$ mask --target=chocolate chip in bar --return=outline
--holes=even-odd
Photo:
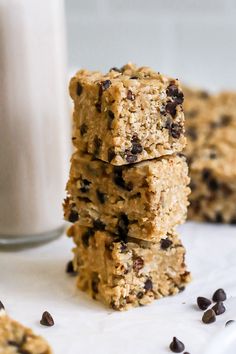
[[[114,147],[110,147],[108,150],[108,161],[109,163],[114,159],[116,155]]]
[[[88,129],[88,127],[84,122],[80,127],[80,132],[81,136],[82,136],[87,133]]]
[[[72,223],[76,222],[77,220],[78,222],[79,216],[77,211],[72,209],[70,212],[69,216],[68,217],[68,221]]]
[[[217,316],[223,314],[226,310],[225,306],[224,306],[223,302],[219,301],[221,302],[217,302],[212,308],[212,309],[215,313]]]
[[[71,275],[77,275],[77,273],[74,269],[73,262],[71,261],[69,261],[66,266],[66,273],[70,274]]]
[[[170,84],[167,88],[166,92],[167,96],[172,97],[177,104],[182,104],[184,100],[184,96],[183,92],[181,92],[175,84]]]
[[[138,257],[134,260],[133,264],[133,268],[135,272],[137,272],[142,269],[144,265],[144,260],[140,257]]]
[[[103,91],[107,90],[111,85],[112,84],[110,80],[104,80],[106,81],[102,81],[100,84],[100,86],[102,90]]]
[[[210,309],[205,312],[204,313],[202,317],[202,322],[206,324],[208,324],[212,323],[216,321],[216,317],[215,312],[211,309]]]
[[[172,341],[173,342],[171,342],[169,347],[172,352],[176,353],[180,353],[184,351],[185,347],[185,346],[180,340],[175,337],[174,336]]]
[[[215,302],[225,301],[227,297],[225,291],[221,288],[220,288],[216,290],[213,295],[212,300]]]
[[[132,154],[132,152],[130,150],[126,149],[125,152],[125,157],[127,162],[129,163],[133,163],[137,161],[137,155]]]
[[[143,150],[143,148],[140,142],[140,139],[136,136],[138,135],[135,135],[133,136],[131,141],[132,145],[131,153],[134,154],[138,154],[142,152]]]
[[[112,67],[109,71],[115,71],[119,73],[123,72],[120,70],[122,69],[120,69],[116,67]]]
[[[165,111],[171,115],[173,119],[176,115],[176,108],[177,104],[178,103],[174,102],[169,101],[169,103],[168,101],[165,107]]]
[[[42,317],[40,321],[40,324],[45,326],[49,326],[49,327],[54,325],[54,321],[51,315],[48,311],[44,311],[46,312],[43,312]]]
[[[83,89],[83,88],[80,82],[77,82],[76,92],[79,97],[82,93]]]
[[[128,89],[127,95],[127,99],[131,100],[131,101],[135,100],[135,96],[130,89],[129,91]]]
[[[173,138],[179,139],[183,131],[182,126],[176,123],[172,123],[170,129],[170,133]]]
[[[97,198],[101,204],[104,204],[106,200],[106,194],[102,192],[98,189],[96,191]]]
[[[4,310],[5,308],[2,302],[0,300],[0,310]]]
[[[205,311],[211,304],[211,300],[208,299],[204,297],[197,297],[197,304],[200,309]]]
[[[166,250],[174,243],[169,239],[167,238],[163,239],[160,240],[160,245],[161,249]]]
[[[144,288],[147,292],[148,291],[153,289],[153,284],[151,279],[147,279],[144,284]]]
[[[107,111],[108,119],[108,129],[110,130],[112,127],[112,123],[115,117],[114,113],[110,110]]]
[[[95,230],[97,230],[101,231],[105,230],[105,226],[106,226],[101,220],[97,219],[93,221],[93,226]]]

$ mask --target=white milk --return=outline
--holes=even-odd
[[[57,235],[62,229],[63,224],[62,201],[65,194],[64,190],[68,172],[69,148],[69,117],[67,103],[67,91],[65,55],[64,21],[63,2],[59,0],[0,0],[0,244],[43,240]]]

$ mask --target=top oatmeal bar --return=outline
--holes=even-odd
[[[90,153],[100,159],[115,165],[124,165],[154,158],[182,151],[186,141],[184,134],[184,116],[182,106],[184,96],[177,79],[171,79],[153,71],[147,67],[137,67],[132,64],[128,64],[120,69],[114,68],[104,75],[99,72],[92,72],[85,70],[81,70],[70,80],[70,94],[74,102],[74,112],[73,116],[74,124],[72,142],[79,150]]]

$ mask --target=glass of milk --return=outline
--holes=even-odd
[[[0,169],[0,245],[20,244],[45,241],[57,237],[63,232],[64,226],[62,208],[62,203],[68,168],[69,154],[69,129],[70,121],[68,116],[65,49],[65,34],[63,0],[0,0]]]

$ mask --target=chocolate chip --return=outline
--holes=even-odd
[[[21,351],[19,352],[21,344],[16,342],[16,341],[11,340],[7,340],[9,341],[7,342],[9,346],[12,346],[18,349],[17,353],[21,353]]]
[[[203,181],[207,181],[211,175],[211,171],[209,169],[205,168],[202,170],[202,179]]]
[[[208,324],[212,323],[216,321],[216,317],[215,312],[211,309],[210,309],[205,312],[204,313],[202,317],[202,322],[206,324]]]
[[[117,229],[120,240],[121,240],[126,243],[127,242],[127,238],[129,227],[129,220],[126,214],[125,213],[121,213],[118,220]]]
[[[5,308],[2,302],[0,300],[0,310],[4,309],[2,310],[6,309]]]
[[[101,108],[101,102],[99,101],[95,103],[95,105],[97,112],[101,113],[102,109]]]
[[[84,246],[84,247],[88,247],[89,245],[89,241],[90,237],[92,237],[93,236],[95,231],[93,229],[89,229],[82,235],[81,240],[82,238],[82,242]]]
[[[132,145],[131,153],[134,154],[138,154],[142,152],[143,150],[143,148],[140,142],[140,139],[135,135],[133,136],[131,141]]]
[[[223,314],[226,310],[225,306],[224,306],[223,302],[220,301],[216,303],[212,308],[213,312],[214,311],[217,316]]]
[[[100,84],[100,87],[102,91],[102,92],[108,89],[111,85],[112,84],[110,80],[109,79],[104,81],[103,80]]]
[[[114,169],[114,183],[119,187],[128,191],[131,191],[133,188],[133,183],[131,182],[126,183],[124,179],[123,180],[122,171],[123,173],[122,167],[118,166],[117,165]]]
[[[217,191],[219,187],[219,184],[216,179],[212,177],[211,180],[210,178],[207,184],[210,190],[213,191]]]
[[[137,257],[134,261],[133,264],[133,268],[135,272],[137,272],[141,269],[142,269],[144,265],[144,261],[141,257]]]
[[[131,76],[130,79],[138,79],[138,76]]]
[[[197,297],[197,302],[198,306],[200,309],[205,311],[210,305],[211,304],[211,300],[208,299],[204,297]]]
[[[77,85],[76,92],[79,97],[82,93],[83,89],[83,88],[80,82],[77,82]]]
[[[77,273],[74,269],[73,262],[71,261],[69,261],[66,266],[66,273],[67,273],[71,275],[76,275]]]
[[[221,223],[225,220],[223,220],[223,216],[220,212],[216,212],[215,218],[215,222],[217,223]]]
[[[147,279],[144,284],[144,288],[147,292],[148,291],[153,289],[153,284],[151,279]]]
[[[93,221],[93,226],[95,230],[97,230],[101,231],[105,230],[105,224],[100,220],[98,219]]]
[[[133,155],[131,151],[127,149],[125,151],[125,156],[126,160],[128,163],[132,163],[136,162],[138,158],[137,159],[137,155]]]
[[[222,288],[218,288],[220,289],[217,289],[213,295],[212,300],[215,302],[225,301],[227,297],[225,292]]]
[[[98,292],[98,290],[99,278],[97,273],[94,273],[93,276],[93,278],[91,283],[91,287],[94,293],[97,294]]]
[[[171,342],[169,347],[172,352],[176,353],[180,353],[184,351],[185,347],[185,345],[179,340],[175,337],[174,336],[172,341],[173,342]]]
[[[170,133],[173,138],[179,139],[183,131],[183,130],[182,126],[176,123],[172,123],[170,129]]]
[[[84,193],[88,192],[90,187],[89,187],[91,183],[91,182],[86,179],[82,179],[80,183],[81,183],[80,187],[79,191],[80,189],[80,192]]]
[[[131,100],[131,101],[135,100],[135,96],[130,89],[129,91],[128,89],[127,95],[127,99]]]
[[[160,245],[161,249],[165,250],[169,248],[173,243],[170,239],[166,238],[165,239],[161,239],[160,241]]]
[[[182,354],[191,354],[189,352],[185,352]]]
[[[142,299],[144,295],[145,294],[141,291],[137,293],[137,297],[138,299]]]
[[[192,141],[196,141],[198,136],[197,135],[196,129],[194,127],[190,127],[186,130],[186,134]]]
[[[121,243],[119,238],[118,240],[120,243],[120,252],[123,253],[127,250],[127,247],[126,242],[125,244],[122,240]]]
[[[167,87],[166,94],[167,92],[167,96],[172,97],[177,104],[182,104],[184,100],[184,95],[175,84],[171,84]]]
[[[97,189],[96,192],[97,197],[100,203],[103,204],[105,203],[106,199],[106,194],[102,192]]]
[[[234,320],[228,320],[225,324],[226,327],[230,325],[236,321]]]
[[[209,98],[209,93],[206,91],[200,91],[198,95],[200,98],[205,99]]]
[[[171,102],[171,101],[167,103],[165,107],[166,112],[170,114],[173,118],[176,116],[176,109],[177,103],[175,102]]]
[[[51,315],[48,311],[44,311],[46,312],[43,312],[42,317],[40,321],[40,324],[46,326],[52,326],[54,325],[54,321]]]
[[[94,140],[94,155],[97,156],[99,154],[101,145],[102,145],[102,140],[100,138],[99,139],[97,135],[95,135]]]
[[[109,71],[115,71],[121,73],[122,72],[121,69],[120,69],[116,67],[112,67]]]
[[[68,217],[68,221],[72,223],[76,222],[77,220],[78,222],[79,217],[78,212],[76,210],[72,209],[70,212],[69,216]]]
[[[110,131],[112,124],[112,123],[114,119],[114,117],[115,117],[113,112],[110,110],[109,109],[107,113],[108,115],[108,128]]]
[[[108,150],[108,161],[109,163],[115,158],[116,154],[114,148],[115,147],[110,147]]]
[[[87,133],[88,129],[88,127],[84,122],[80,127],[80,132],[81,136],[82,136]]]

